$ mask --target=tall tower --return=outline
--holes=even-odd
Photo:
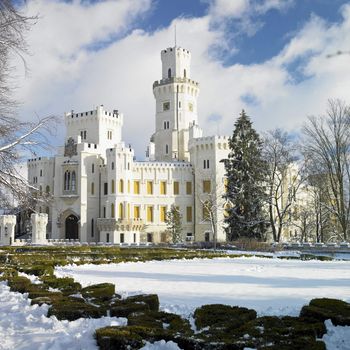
[[[199,92],[199,83],[190,79],[190,69],[191,53],[187,50],[176,46],[161,51],[162,71],[162,79],[153,83],[153,91],[156,102],[156,118],[155,133],[152,138],[155,145],[155,160],[160,161],[172,161],[181,160],[189,161],[188,141],[189,139],[189,128],[193,125],[197,125],[197,100]]]

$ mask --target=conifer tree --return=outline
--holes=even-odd
[[[224,160],[227,180],[227,190],[224,197],[229,205],[227,206],[225,219],[227,236],[228,240],[233,240],[242,237],[261,239],[266,229],[266,220],[263,208],[266,197],[266,193],[264,185],[265,176],[267,167],[262,157],[262,143],[257,132],[253,128],[250,119],[243,109],[240,116],[235,123],[233,134],[229,141],[230,152],[227,159]]]
[[[182,215],[181,215],[179,210],[176,206],[172,205],[170,209],[171,210],[166,213],[166,221],[168,229],[171,233],[172,241],[174,244],[182,242]]]

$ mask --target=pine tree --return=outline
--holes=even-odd
[[[174,244],[182,242],[182,215],[181,215],[179,210],[176,206],[172,205],[170,209],[171,210],[167,212],[166,216],[166,220],[167,226],[170,232],[172,237],[172,241]]]
[[[224,196],[228,203],[225,220],[227,236],[229,240],[236,239],[242,237],[261,239],[266,229],[266,221],[263,208],[266,197],[266,193],[264,185],[265,176],[267,167],[262,157],[262,143],[257,132],[253,128],[250,119],[243,109],[234,126],[233,136],[229,140],[229,144],[230,152],[227,159],[224,160],[227,180],[227,190]]]

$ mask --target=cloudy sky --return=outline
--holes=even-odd
[[[21,8],[25,13],[39,16],[37,23],[27,35],[27,39],[31,55],[26,58],[30,73],[24,74],[23,66],[18,66],[17,98],[22,102],[21,118],[30,118],[35,115],[55,114],[62,116],[64,112],[73,109],[77,112],[90,110],[100,104],[109,109],[118,109],[124,113],[123,139],[135,148],[138,158],[142,160],[149,138],[154,130],[154,117],[155,105],[152,90],[152,82],[161,78],[160,50],[174,45],[174,27],[177,27],[177,45],[192,51],[192,79],[199,81],[201,89],[199,100],[199,123],[204,129],[205,135],[218,134],[231,135],[234,121],[243,107],[251,117],[257,130],[262,131],[280,127],[296,133],[309,115],[318,115],[324,112],[329,98],[341,98],[350,104],[350,4],[342,0],[109,0],[102,1],[84,0],[28,0]],[[60,145],[64,138],[64,130],[62,125],[53,143]],[[339,50],[345,54],[336,55]]]

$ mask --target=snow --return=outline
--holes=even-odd
[[[95,283],[110,282],[115,284],[117,292],[125,296],[142,293],[157,293],[160,299],[161,308],[166,311],[173,312],[188,317],[196,307],[206,304],[218,303],[242,306],[255,309],[259,315],[288,315],[297,316],[302,306],[308,303],[312,298],[321,297],[335,298],[350,301],[350,286],[349,279],[350,261],[334,261],[324,262],[315,260],[309,261],[275,259],[251,257],[252,258],[225,258],[143,262],[102,265],[93,265],[67,266],[56,268],[56,275],[60,277],[67,276],[73,277],[84,286]]]
[[[325,343],[328,350],[350,350],[350,327],[348,326],[343,327],[341,326],[334,326],[330,320],[326,320],[325,323],[327,329],[327,333],[324,335],[322,339]]]
[[[140,349],[141,350],[181,350],[175,342],[171,341],[166,342],[165,340],[162,340],[160,341],[155,342],[152,344],[148,342],[147,342],[145,346]]]
[[[127,321],[125,318],[107,317],[103,317],[99,319],[80,319],[72,322],[66,321],[60,321],[55,317],[46,317],[48,309],[47,305],[40,306],[36,305],[31,306],[26,294],[11,292],[5,282],[0,282],[0,331],[1,337],[0,350],[68,350],[79,349],[90,350],[97,349],[96,341],[93,337],[95,329],[111,325],[125,325]]]

